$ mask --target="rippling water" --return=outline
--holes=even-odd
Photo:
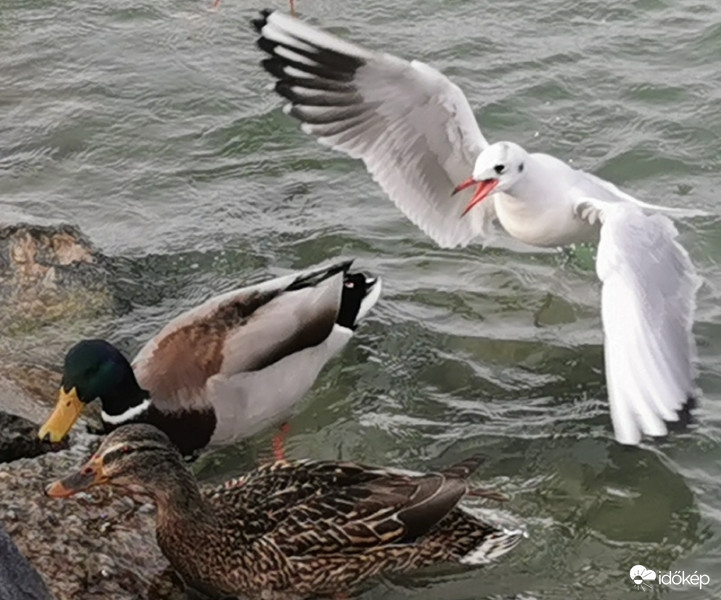
[[[632,565],[710,574],[710,586],[670,592],[678,598],[717,598],[721,593],[721,491],[717,482],[721,465],[721,289],[721,221],[714,217],[681,223],[681,236],[703,278],[696,319],[703,396],[696,429],[663,443],[630,450],[613,442],[604,384],[598,284],[592,267],[557,254],[511,253],[508,243],[453,251],[439,250],[391,206],[360,164],[316,145],[280,112],[278,99],[269,92],[248,23],[258,5],[244,0],[224,0],[218,13],[209,11],[207,0],[0,0],[0,220],[77,223],[104,252],[125,262],[133,309],[128,312],[66,327],[46,328],[10,345],[26,359],[57,363],[65,347],[80,335],[106,335],[132,354],[172,315],[240,281],[255,281],[343,254],[385,278],[385,295],[344,354],[327,368],[293,425],[288,447],[291,457],[347,458],[408,468],[433,468],[473,451],[484,450],[489,457],[476,479],[503,487],[514,499],[503,509],[526,520],[531,538],[497,566],[458,574],[394,578],[369,589],[364,598],[491,599],[641,598],[627,575]],[[551,152],[608,178],[646,201],[701,208],[717,215],[718,172],[721,165],[721,4],[713,0],[508,0],[398,1],[298,0],[300,14],[365,45],[428,61],[448,73],[465,90],[489,140],[513,139],[532,149]],[[245,446],[206,463],[205,477],[234,472],[245,465]],[[259,448],[268,442],[268,432],[251,443]]]

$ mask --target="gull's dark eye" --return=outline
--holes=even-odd
[[[505,165],[497,165],[493,167],[493,168],[497,175],[498,174],[502,174],[505,170]]]

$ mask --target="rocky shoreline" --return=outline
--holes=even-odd
[[[76,425],[68,443],[51,447],[36,439],[37,423],[48,415],[57,392],[59,374],[44,367],[34,352],[18,351],[29,335],[41,335],[33,342],[41,351],[56,343],[52,327],[71,327],[77,322],[117,310],[118,302],[110,264],[75,227],[63,226],[0,225],[0,353],[0,568],[0,597],[4,600],[169,600],[185,597],[181,586],[155,543],[154,508],[148,497],[122,495],[107,487],[63,501],[46,498],[43,487],[84,463],[101,439],[86,432],[87,421]],[[56,349],[44,358],[54,364]]]
[[[23,458],[32,458],[53,451],[67,448],[68,444],[66,440],[61,443],[51,445],[40,441],[37,436],[37,425],[18,415],[4,412],[0,412],[0,463],[8,463]]]
[[[94,248],[90,241],[75,227],[70,225],[44,226],[20,224],[0,227],[0,324],[5,335],[18,336],[49,323],[90,317],[113,310],[116,304],[113,289],[109,260]]]
[[[0,465],[0,522],[20,551],[39,573],[53,596],[59,600],[135,600],[139,599],[170,600],[183,597],[181,584],[176,580],[155,542],[154,525],[154,508],[148,497],[121,495],[111,488],[100,489],[66,500],[55,500],[45,496],[44,487],[50,482],[65,475],[85,460],[99,443],[99,437],[81,432],[75,434],[68,448],[31,458],[24,458]],[[29,424],[16,417],[10,419],[2,413],[0,419],[26,430]],[[15,438],[17,431],[11,428],[2,430],[0,444],[9,432]],[[5,561],[4,557],[0,562],[0,574]]]
[[[50,600],[50,596],[46,586],[40,576],[19,551],[7,533],[0,527],[0,569],[0,587],[4,600]]]

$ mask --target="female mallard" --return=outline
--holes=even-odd
[[[282,418],[309,389],[324,365],[350,341],[357,323],[379,299],[381,281],[350,271],[351,261],[274,279],[217,296],[173,319],[142,348],[131,365],[115,346],[104,340],[83,340],[71,348],[66,356],[56,409],[39,431],[40,438],[58,441],[65,437],[87,403],[99,398],[102,405],[101,419],[107,432],[127,422],[148,422],[162,429],[186,456],[208,445],[225,444],[255,433],[270,420]]]
[[[106,438],[94,456],[77,472],[50,485],[45,492],[52,497],[65,497],[99,484],[145,487],[157,504],[156,535],[161,550],[190,587],[211,595],[260,597],[266,600],[293,600],[346,593],[364,579],[386,572],[405,571],[442,562],[483,564],[510,551],[524,535],[521,530],[505,530],[484,521],[457,505],[468,494],[498,498],[498,493],[470,488],[466,480],[480,461],[474,457],[439,473],[411,475],[345,462],[321,461],[281,461],[262,466],[242,477],[202,491],[165,434],[151,426],[139,424],[120,427]]]

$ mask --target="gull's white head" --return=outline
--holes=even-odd
[[[476,191],[463,213],[464,215],[474,206],[493,193],[508,190],[524,176],[524,169],[528,154],[521,146],[512,142],[498,142],[489,146],[482,151],[476,160],[472,176],[457,186],[454,190],[454,194],[477,183]]]

